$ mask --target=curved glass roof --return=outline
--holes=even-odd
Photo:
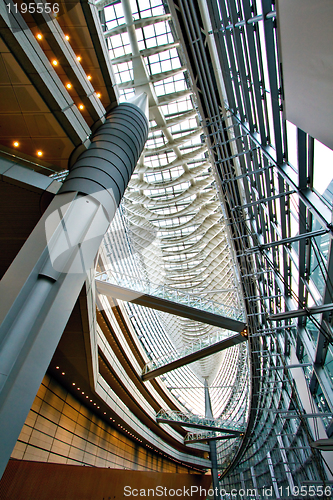
[[[234,460],[238,440],[227,440],[217,445],[223,486],[239,488],[274,484],[294,486],[302,480],[313,481],[332,477],[331,460],[325,451],[324,467],[310,445],[311,441],[332,436],[332,326],[329,313],[332,309],[332,170],[326,167],[332,162],[332,152],[305,131],[286,120],[286,89],[282,78],[281,35],[283,20],[277,15],[275,0],[216,0],[169,3],[173,20],[160,2],[122,1],[105,8],[105,29],[121,99],[134,92],[146,91],[150,97],[151,129],[146,152],[140,161],[123,203],[123,214],[142,270],[140,276],[146,280],[238,307],[243,312],[243,302],[239,288],[241,282],[246,306],[251,349],[251,388],[249,384],[248,354],[243,344],[187,368],[186,375],[176,371],[164,378],[187,407],[197,397],[203,409],[203,384],[194,392],[195,376],[200,383],[208,376],[214,416],[241,420],[248,407],[247,396],[251,394],[251,406],[245,438]],[[188,343],[206,335],[211,327],[159,315],[160,323],[173,347],[180,350]],[[185,385],[181,390],[171,378],[180,373]],[[298,28],[296,16],[287,26]],[[235,250],[236,268],[229,246]],[[177,29],[182,46],[175,35]],[[308,51],[302,55],[308,60]]]
[[[203,132],[190,80],[170,16],[161,0],[132,2],[125,0],[104,7],[105,34],[121,103],[136,93],[146,92],[149,97],[150,131],[144,152],[136,168],[126,192],[119,212],[110,229],[105,241],[110,260],[110,269],[113,281],[124,286],[163,287],[202,301],[209,301],[231,307],[244,318],[244,310],[237,273],[228,238],[228,231],[215,183],[214,170]],[[210,383],[213,415],[244,421],[244,411],[247,407],[247,393],[244,389],[248,381],[247,348],[243,343],[166,374],[162,378],[185,410],[204,415],[204,379]],[[204,341],[224,338],[234,333],[181,317],[150,310],[128,302],[127,307],[135,327],[150,358],[155,359],[178,352]],[[235,399],[236,392],[245,396]]]

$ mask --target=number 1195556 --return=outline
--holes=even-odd
[[[20,13],[24,14],[29,13],[33,14],[34,13],[58,14],[60,9],[59,3],[48,2],[44,3],[25,3],[23,2],[19,4],[15,3],[11,5],[10,3],[7,4],[8,12],[11,13]]]

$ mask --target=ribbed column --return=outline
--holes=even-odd
[[[81,154],[71,169],[59,193],[75,191],[94,197],[101,203],[111,222],[116,208],[119,204],[148,137],[147,98],[145,94],[141,94],[130,102],[122,103],[107,115],[106,121],[94,134],[89,148]]]

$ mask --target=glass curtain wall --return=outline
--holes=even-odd
[[[177,24],[191,69],[203,125],[218,176],[218,188],[230,227],[231,237],[238,262],[246,305],[251,343],[252,376],[251,409],[246,438],[238,455],[222,473],[222,483],[227,491],[231,489],[272,487],[275,498],[288,498],[288,491],[301,498],[301,485],[318,485],[328,493],[332,479],[332,459],[329,453],[319,451],[310,446],[313,441],[332,437],[332,379],[330,375],[332,336],[331,314],[332,306],[332,217],[331,169],[332,153],[303,131],[286,122],[283,113],[283,88],[278,50],[276,10],[273,1],[227,0],[200,2],[172,1],[172,15]],[[318,178],[324,179],[320,192]]]

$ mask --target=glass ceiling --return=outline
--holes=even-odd
[[[150,131],[145,150],[137,166],[123,199],[121,208],[109,231],[105,241],[113,279],[120,284],[142,280],[148,285],[161,285],[236,308],[243,315],[244,309],[234,263],[230,248],[226,223],[221,210],[208,148],[205,141],[190,80],[170,16],[161,0],[132,2],[124,0],[105,7],[105,34],[121,103],[136,93],[147,92],[149,99]],[[239,345],[165,375],[163,379],[186,409],[202,415],[204,411],[204,378],[212,385],[211,396],[214,416],[243,420],[247,406],[247,392],[243,390],[248,378],[246,345]],[[155,359],[175,351],[181,351],[212,336],[220,337],[221,333],[215,327],[154,311],[129,303],[127,307],[135,327],[150,358]],[[243,397],[230,399],[241,384]],[[229,336],[234,332],[222,331],[222,336]]]

